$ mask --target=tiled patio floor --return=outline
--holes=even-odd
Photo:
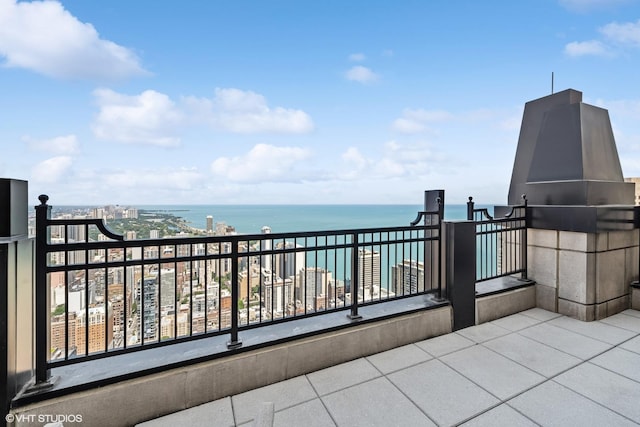
[[[629,310],[598,322],[582,322],[540,309],[533,309],[491,322],[349,362],[244,393],[225,398],[144,423],[138,426],[157,427],[182,425],[199,426],[250,426],[267,401],[275,406],[274,426],[430,426],[434,425],[495,426],[615,426],[640,425],[640,311]]]

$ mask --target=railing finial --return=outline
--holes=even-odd
[[[41,203],[41,205],[46,205],[48,200],[49,200],[49,196],[45,194],[42,194],[38,196],[38,198]]]

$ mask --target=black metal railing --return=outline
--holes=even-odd
[[[148,348],[223,334],[229,334],[228,349],[242,346],[239,335],[242,330],[290,320],[344,310],[353,319],[360,318],[359,307],[426,293],[442,294],[440,267],[442,263],[440,237],[442,210],[419,213],[418,220],[408,226],[310,232],[167,238],[162,239],[128,240],[108,230],[101,219],[51,219],[51,207],[47,205],[48,197],[43,195],[36,210],[36,382],[46,382],[51,368]]]
[[[479,282],[501,277],[519,275],[523,279],[527,279],[527,203],[526,196],[522,195],[522,204],[513,207],[504,215],[500,217],[495,217],[489,213],[488,208],[476,208],[472,197],[470,197],[467,206],[467,220],[476,222],[476,280]]]

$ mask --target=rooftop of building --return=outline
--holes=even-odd
[[[269,425],[273,416],[273,426],[391,426],[463,425],[468,426],[639,425],[640,419],[640,311],[628,310],[600,321],[584,322],[538,308],[534,308],[510,316],[362,358],[208,403],[139,424],[140,427],[158,427],[180,425],[203,426],[234,426]]]

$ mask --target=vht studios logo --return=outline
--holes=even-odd
[[[7,414],[5,418],[7,423],[11,423],[15,422],[22,423],[36,423],[34,422],[43,423],[82,423],[83,419],[81,414]]]

